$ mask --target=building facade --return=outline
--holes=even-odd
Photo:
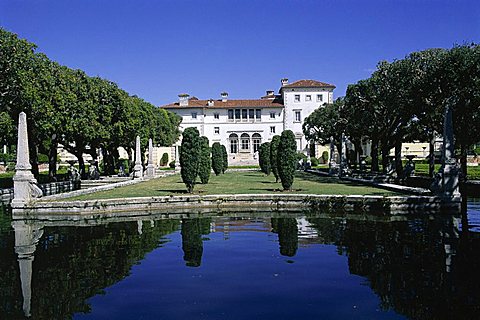
[[[309,147],[302,130],[303,120],[317,108],[333,101],[333,95],[334,85],[314,80],[300,80],[289,84],[287,79],[282,79],[278,95],[271,90],[267,91],[265,96],[258,99],[250,99],[230,100],[226,92],[221,93],[221,99],[200,100],[187,94],[179,94],[179,101],[161,107],[165,109],[174,112],[182,117],[182,122],[180,126],[181,131],[188,127],[196,127],[201,135],[208,137],[210,144],[217,142],[226,146],[230,164],[245,164],[256,163],[258,151],[260,144],[271,140],[274,135],[279,135],[285,130],[291,130],[295,134],[298,151],[308,154]]]

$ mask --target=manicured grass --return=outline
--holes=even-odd
[[[480,166],[467,166],[467,178],[470,179],[480,179]],[[418,175],[424,176],[428,176],[429,169],[429,165],[427,164],[416,164],[415,167],[415,174]],[[435,173],[436,171],[437,173],[441,166],[440,164],[435,164]]]
[[[204,185],[199,183],[195,186],[194,193],[198,195],[217,194],[263,194],[274,193],[278,194],[283,193],[281,183],[275,183],[274,175],[266,176],[258,171],[246,171],[228,172],[218,176],[212,175],[208,184]],[[76,200],[85,200],[118,198],[178,195],[186,195],[186,189],[179,174],[165,177],[115,189],[76,197],[69,199]],[[381,189],[374,188],[347,182],[341,182],[333,178],[327,177],[321,177],[302,172],[297,172],[293,186],[293,190],[287,193],[316,194],[361,195],[393,195],[397,193]]]

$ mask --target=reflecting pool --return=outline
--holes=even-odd
[[[119,221],[112,219],[70,222],[32,221],[10,221],[7,214],[0,214],[0,319],[144,319],[455,319],[478,318],[480,307],[480,236],[457,216],[399,218],[311,213],[258,213],[210,214],[206,217],[192,217],[177,215],[173,219],[140,217]]]

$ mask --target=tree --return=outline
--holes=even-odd
[[[228,168],[228,156],[226,148],[224,145],[221,145],[222,153],[222,173],[226,173],[225,172]]]
[[[180,153],[180,160],[181,172],[182,180],[186,186],[189,193],[192,193],[195,185],[198,172],[199,165],[200,147],[200,142],[199,133],[197,129],[193,127],[189,127],[184,130],[183,135]]]
[[[270,154],[270,144],[269,142],[265,142],[260,145],[259,150],[259,163],[261,170],[264,174],[268,175],[271,173]]]
[[[274,135],[270,144],[270,160],[271,170],[275,177],[276,181],[277,183],[279,179],[278,166],[278,151],[280,140],[280,136],[276,135]]]
[[[278,149],[278,154],[282,154],[278,159],[278,168],[279,174],[281,181],[284,190],[290,190],[294,180],[294,175],[297,162],[296,157],[297,154],[295,137],[294,133],[290,130],[286,130],[282,132]]]
[[[218,142],[214,142],[216,143],[213,143],[211,152],[212,156],[212,167],[214,171],[214,173],[218,176],[221,172],[222,174],[224,164],[223,161],[223,153],[221,144]]]
[[[203,184],[207,184],[209,180],[212,167],[211,152],[208,138],[204,136],[203,136],[201,137],[200,138],[200,150],[199,161],[198,159],[199,164],[198,175],[202,183]]]

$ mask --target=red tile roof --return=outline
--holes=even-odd
[[[305,87],[309,88],[316,87],[335,88],[336,86],[332,84],[327,83],[314,80],[301,80],[288,84],[282,87],[289,88],[298,88]]]
[[[165,105],[161,106],[161,108],[169,109],[190,108],[195,107],[204,108],[226,108],[249,107],[282,107],[284,106],[281,100],[277,99],[253,99],[231,100],[227,100],[226,102],[222,102],[222,100],[214,100],[214,106],[208,106],[208,100],[195,100],[189,99],[188,106],[180,106],[178,102]]]

